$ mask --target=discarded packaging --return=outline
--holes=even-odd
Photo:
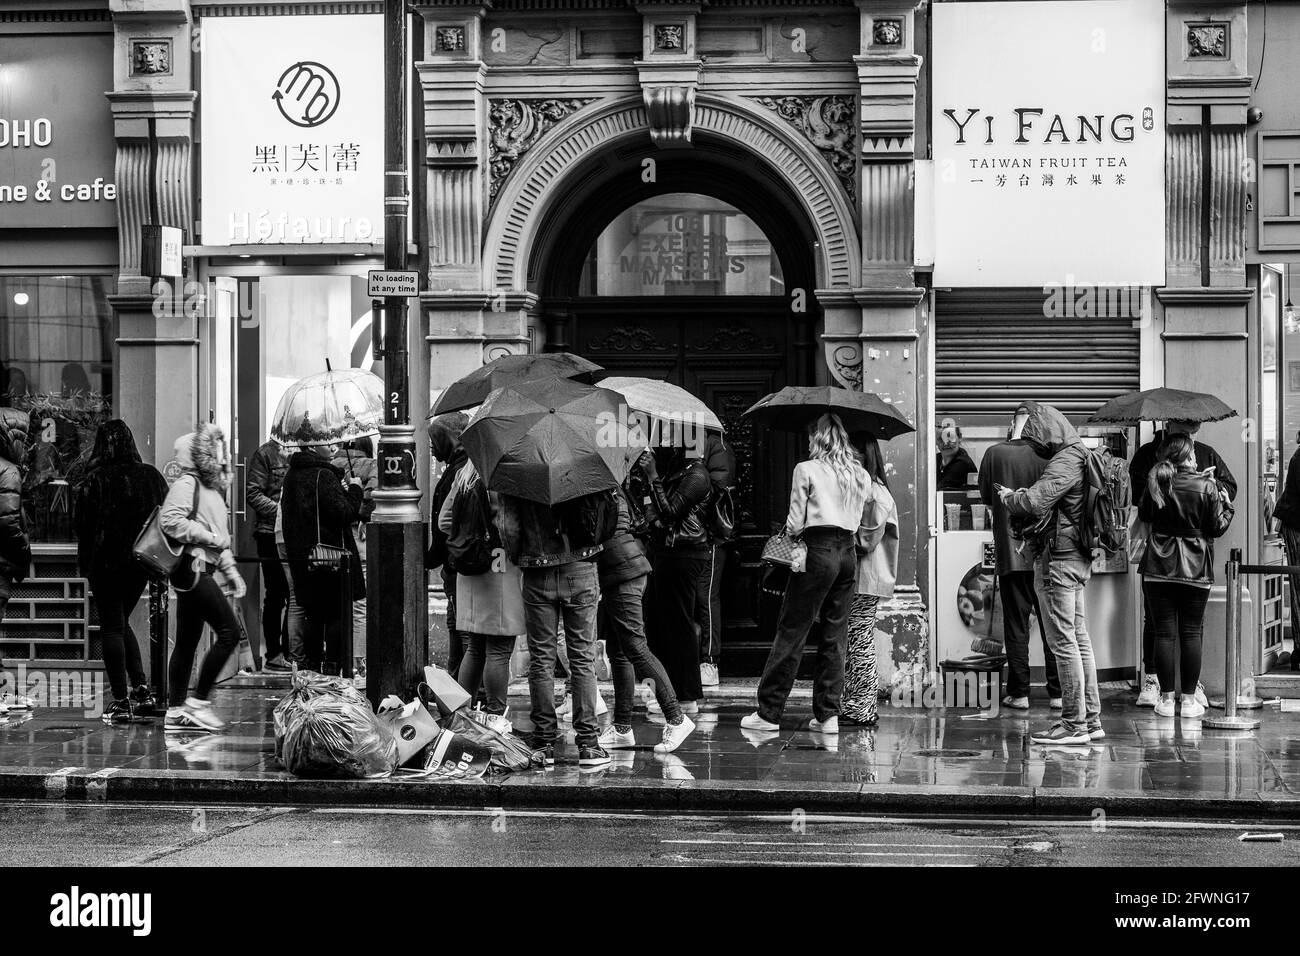
[[[475,778],[483,776],[487,772],[492,752],[470,739],[450,730],[443,730],[435,741],[423,749],[425,776],[443,778]]]
[[[424,670],[426,681],[442,717],[446,717],[470,703],[473,696],[462,688],[448,672],[434,665],[427,665]]]
[[[460,710],[442,721],[443,726],[487,749],[491,754],[488,773],[503,773],[543,767],[545,762],[540,753],[534,752],[524,740],[512,734],[501,734],[470,716],[468,711]]]
[[[379,718],[389,726],[394,735],[397,751],[398,765],[404,765],[418,754],[424,747],[438,738],[443,731],[421,700],[417,699],[405,704],[398,698],[391,695],[380,704]]]
[[[273,709],[273,724],[275,736],[275,756],[280,759],[283,751],[282,747],[289,711],[303,701],[322,694],[340,697],[369,707],[368,701],[348,679],[336,676],[329,676],[302,669],[297,669],[292,673],[290,690]]]
[[[390,726],[375,716],[368,702],[347,679],[326,676],[306,671],[295,671],[291,689],[273,711],[277,756],[284,767],[296,776],[323,778],[358,778],[390,774],[397,765],[396,740]]]

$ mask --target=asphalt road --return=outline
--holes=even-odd
[[[784,815],[723,815],[675,816],[650,814],[243,807],[204,808],[169,805],[86,805],[0,802],[0,830],[6,865],[77,866],[408,865],[795,866],[1057,866],[1073,864],[1109,866],[1293,866],[1300,862],[1300,826],[1137,820],[952,820]],[[1242,843],[1238,838],[1243,832],[1283,832],[1284,843]]]

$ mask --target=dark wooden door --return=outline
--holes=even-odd
[[[722,671],[725,676],[754,676],[762,672],[774,628],[772,608],[759,598],[760,556],[764,541],[785,519],[796,442],[790,434],[758,428],[739,417],[764,395],[805,379],[800,367],[803,357],[786,302],[762,298],[684,298],[572,300],[569,307],[569,348],[616,374],[664,379],[685,388],[708,404],[720,418],[737,456],[738,533],[728,555],[723,577],[723,642]]]

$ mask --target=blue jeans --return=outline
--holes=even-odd
[[[1080,734],[1100,726],[1100,697],[1094,656],[1085,616],[1085,589],[1091,574],[1091,561],[1081,556],[1054,557],[1044,554],[1034,564],[1035,583],[1045,636],[1056,662],[1061,686],[1063,709],[1060,721],[1069,730]]]
[[[599,593],[597,569],[594,563],[585,561],[550,567],[522,569],[522,584],[530,659],[529,678],[532,723],[536,742],[542,744],[553,742],[559,736],[554,704],[554,674],[558,650],[558,626],[562,614],[573,695],[573,725],[578,745],[595,744],[600,736],[596,713],[597,681],[595,668],[597,655],[596,622]]]
[[[602,591],[599,609],[600,632],[604,637],[613,671],[615,694],[614,723],[621,725],[630,725],[637,682],[648,682],[668,722],[675,723],[681,716],[681,709],[670,680],[661,662],[648,648],[643,615],[643,603],[648,575],[611,585]]]

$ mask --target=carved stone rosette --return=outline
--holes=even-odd
[[[853,205],[857,205],[855,178],[857,163],[855,153],[856,133],[855,129],[856,109],[853,96],[844,95],[814,96],[757,97],[756,101],[768,109],[774,111],[815,146],[831,166]]]
[[[507,177],[519,160],[548,131],[571,114],[592,102],[593,98],[549,98],[545,99],[493,99],[489,101],[488,128],[490,180],[489,196],[494,200]]]
[[[826,349],[829,370],[838,383],[847,388],[854,390],[861,390],[863,375],[861,344],[855,343],[836,342],[826,341]]]

